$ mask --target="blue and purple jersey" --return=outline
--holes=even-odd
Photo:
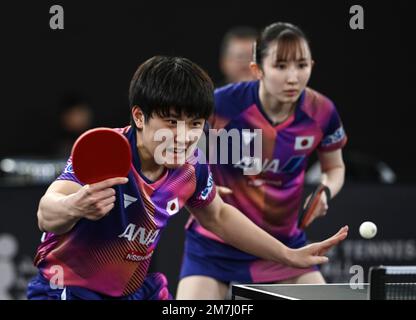
[[[62,268],[64,276],[64,285],[81,287],[112,297],[126,296],[135,292],[141,287],[146,277],[153,252],[168,219],[186,205],[190,207],[205,207],[212,201],[216,194],[215,187],[208,165],[197,162],[196,158],[189,159],[183,166],[175,169],[168,169],[156,182],[151,182],[142,175],[140,161],[136,145],[136,130],[130,127],[116,130],[128,137],[132,150],[132,162],[127,184],[114,187],[116,194],[115,206],[108,215],[97,221],[83,219],[79,220],[72,230],[62,236],[49,233],[44,234],[43,241],[38,248],[35,263],[44,278],[49,279],[55,274],[57,265]],[[64,171],[56,180],[67,180],[83,184],[75,177],[70,158]]]
[[[301,231],[297,228],[297,218],[303,190],[304,176],[308,158],[315,150],[322,152],[333,151],[342,148],[346,144],[347,140],[341,121],[333,102],[323,95],[309,88],[303,91],[291,116],[281,123],[273,123],[264,111],[259,98],[259,80],[228,85],[215,90],[215,111],[210,120],[212,129],[238,130],[241,134],[241,144],[251,144],[250,149],[254,149],[255,137],[258,132],[254,129],[261,129],[262,139],[262,150],[261,159],[255,162],[252,157],[241,156],[237,161],[222,164],[218,161],[210,166],[216,185],[229,187],[233,190],[233,194],[221,196],[225,202],[236,207],[255,223],[277,238],[286,239],[299,236]],[[192,228],[200,234],[219,241],[220,239],[194,221]],[[243,170],[251,167],[253,163],[259,163],[261,167],[258,174],[252,175],[245,175]],[[234,147],[230,138],[228,151]]]

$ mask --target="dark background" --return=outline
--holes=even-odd
[[[56,107],[59,97],[66,92],[76,90],[88,94],[96,113],[96,126],[124,126],[129,116],[127,98],[129,81],[137,66],[149,57],[158,54],[186,56],[205,68],[217,83],[222,79],[218,66],[219,45],[225,30],[236,25],[250,25],[259,28],[276,21],[288,21],[299,25],[309,37],[316,63],[310,86],[327,95],[335,101],[350,139],[346,152],[360,152],[383,160],[393,168],[401,182],[415,182],[416,178],[412,157],[415,136],[412,129],[414,100],[411,96],[414,83],[415,59],[410,48],[414,33],[410,1],[264,1],[260,0],[252,3],[237,1],[210,2],[120,1],[95,2],[89,1],[20,2],[15,5],[2,5],[0,20],[1,44],[2,113],[0,125],[1,148],[0,157],[25,155],[34,156],[48,155],[54,136],[53,129],[56,122]],[[65,30],[51,30],[49,26],[49,9],[52,4],[62,4],[65,14]],[[365,30],[351,30],[349,26],[349,7],[354,4],[362,4],[365,15]]]
[[[310,86],[330,97],[336,104],[349,137],[344,153],[347,160],[357,155],[386,162],[398,176],[395,184],[383,185],[376,179],[369,181],[366,173],[351,180],[351,173],[358,170],[355,161],[347,161],[347,178],[345,188],[332,203],[327,217],[310,228],[309,235],[312,240],[324,239],[344,223],[351,226],[350,238],[332,252],[332,263],[324,267],[323,272],[329,282],[345,282],[349,280],[349,266],[356,264],[364,266],[382,264],[416,264],[415,216],[416,172],[412,160],[415,136],[413,129],[415,53],[411,47],[414,40],[414,15],[409,1],[280,1],[260,0],[250,3],[238,1],[209,2],[125,1],[35,1],[0,5],[0,76],[1,82],[0,157],[48,158],[51,153],[57,125],[58,101],[63,94],[77,90],[88,95],[95,112],[95,126],[121,127],[127,124],[129,117],[127,97],[130,78],[139,64],[156,54],[185,56],[201,65],[218,84],[222,79],[218,66],[218,54],[221,38],[228,28],[238,25],[250,25],[260,29],[274,21],[287,21],[299,25],[310,38],[315,64]],[[14,298],[24,298],[27,279],[35,272],[30,263],[41,237],[36,226],[36,206],[47,185],[38,184],[9,187],[0,184],[0,235],[10,234],[18,246],[18,252],[12,257],[15,270],[13,286],[8,289]],[[184,238],[183,231],[186,214],[182,212],[174,217],[165,231],[154,258],[152,269],[166,273],[173,293],[175,292]],[[65,30],[49,29],[49,8],[54,4],[63,5],[65,12]],[[355,4],[363,5],[365,15],[365,30],[350,30],[350,7]],[[379,234],[371,241],[360,239],[357,226],[364,220],[373,220],[379,227]]]

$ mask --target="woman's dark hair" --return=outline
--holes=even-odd
[[[301,29],[293,24],[282,22],[277,22],[268,26],[262,31],[255,44],[253,50],[253,61],[261,66],[266,55],[270,44],[274,42],[277,46],[276,63],[280,61],[296,60],[296,55],[300,52],[302,52],[302,45],[304,40],[309,46],[309,41]]]
[[[178,115],[185,115],[189,117],[202,118],[207,119],[213,111],[214,101],[214,87],[212,81],[206,72],[197,65],[188,59],[177,57],[155,56],[146,61],[138,67],[130,83],[129,96],[130,107],[139,106],[143,112],[146,121],[155,114],[161,117],[168,117],[171,110]],[[134,127],[134,121],[131,122]]]

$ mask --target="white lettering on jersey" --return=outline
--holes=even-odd
[[[124,198],[124,208],[126,208],[130,205],[138,200],[139,199],[126,194],[123,194]]]
[[[262,172],[270,172],[277,173],[279,169],[279,160],[277,159],[273,159],[270,161],[267,159],[265,159],[263,166]]]
[[[73,165],[72,166],[72,161],[73,160],[69,159],[66,166],[64,170],[64,173],[67,173],[74,174]]]
[[[153,253],[153,249],[151,252],[145,255],[141,254],[141,253],[136,251],[132,251],[128,252],[125,258],[125,260],[136,262],[137,262],[149,259],[152,255]]]
[[[148,246],[153,243],[156,239],[159,233],[159,229],[153,230],[146,230],[145,228],[136,226],[135,224],[130,223],[127,227],[123,233],[118,236],[120,238],[125,238],[129,241],[134,241],[138,238],[140,244],[143,244]]]
[[[339,142],[343,139],[345,138],[345,132],[343,128],[344,127],[340,127],[331,135],[326,136],[321,143],[322,146],[324,147],[329,146],[333,144],[335,144]]]
[[[246,156],[247,157],[243,157],[235,164],[234,165],[235,168],[246,169],[253,169],[256,164],[257,164],[258,166],[259,162],[254,160],[254,158]]]
[[[294,150],[303,150],[310,149],[313,145],[314,141],[314,137],[312,136],[299,136],[301,137],[296,137]]]
[[[280,163],[279,159],[271,159],[273,160],[265,159],[263,162],[263,164],[261,164],[260,159],[251,157],[243,157],[240,161],[235,164],[234,167],[242,169],[252,169],[254,165],[261,165],[261,171],[259,170],[257,171],[262,172],[267,172],[278,173],[279,169],[279,163]]]
[[[200,199],[205,200],[207,199],[211,192],[213,188],[214,184],[213,177],[211,172],[208,177],[207,185],[205,189],[201,192],[200,197]]]

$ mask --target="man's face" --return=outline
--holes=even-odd
[[[249,66],[252,59],[252,46],[255,39],[241,39],[235,38],[230,40],[228,47],[224,55],[221,60],[221,67],[222,71],[226,78],[227,82],[233,82],[250,81],[254,79]]]
[[[169,168],[173,168],[178,167],[183,164],[188,157],[192,155],[195,150],[197,142],[202,134],[205,122],[203,118],[190,117],[183,115],[177,115],[172,111],[169,116],[163,117],[153,114],[143,125],[141,132],[141,138],[143,142],[143,146],[148,154],[153,155],[154,161],[159,164]]]

